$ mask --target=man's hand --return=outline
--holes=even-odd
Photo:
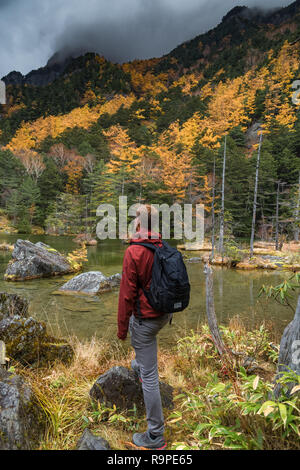
[[[122,340],[120,341],[125,341],[127,337],[127,334],[125,337],[118,334],[117,333],[118,339]]]

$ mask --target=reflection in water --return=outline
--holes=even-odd
[[[101,296],[92,297],[81,295],[72,296],[52,295],[61,286],[74,275],[29,281],[21,283],[8,283],[3,280],[3,274],[11,257],[10,253],[0,252],[0,291],[12,292],[26,297],[30,302],[30,314],[47,322],[49,328],[55,334],[59,333],[63,335],[75,333],[79,338],[88,338],[94,335],[101,337],[116,337],[118,291],[107,293]],[[215,267],[214,272],[215,302],[216,314],[221,324],[228,324],[231,318],[238,315],[250,329],[264,320],[268,322],[272,321],[278,332],[282,333],[283,329],[292,318],[291,311],[270,301],[258,299],[258,293],[262,285],[275,285],[279,283],[282,277],[290,275],[277,272],[256,271],[244,272]],[[205,306],[205,282],[202,264],[187,264],[191,283],[191,302],[189,307],[185,312],[174,315],[173,326],[164,328],[161,334],[162,342],[173,343],[176,336],[181,335],[200,324],[206,321]],[[111,275],[121,271],[123,255],[126,247],[119,241],[104,241],[99,243],[97,247],[88,247],[88,262],[85,266],[85,271],[96,270],[102,271],[106,275]],[[32,242],[42,241],[65,253],[73,250],[77,247],[69,237],[28,236]],[[0,242],[14,243],[21,236],[11,235],[0,235]]]

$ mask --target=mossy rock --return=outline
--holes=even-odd
[[[253,264],[245,262],[241,262],[236,265],[236,269],[249,270],[254,270],[258,268],[258,266],[257,264]]]
[[[22,377],[9,373],[0,367],[0,450],[33,450],[37,449],[45,429],[46,423],[46,417],[30,386],[26,383]]]
[[[13,317],[17,315],[23,317],[28,317],[28,302],[26,299],[22,298],[17,295],[13,294],[9,294],[4,292],[0,292],[0,321],[4,319],[4,318]]]
[[[68,364],[71,362],[74,356],[74,351],[70,344],[63,340],[59,340],[55,338],[49,337],[45,337],[45,339],[40,345],[40,353],[41,361],[43,365],[53,364],[54,362],[59,361]]]
[[[0,323],[0,340],[4,341],[6,345],[7,355],[11,358],[25,365],[29,365],[37,367],[52,365],[55,361],[60,361],[65,363],[69,363],[74,355],[72,347],[64,340],[59,340],[55,338],[48,336],[46,332],[46,326],[43,322],[39,322],[31,317],[26,319],[18,317],[4,319]]]
[[[107,372],[98,378],[90,391],[90,395],[92,399],[111,407],[114,405],[120,410],[132,410],[135,406],[138,414],[144,413],[144,404],[143,393],[141,384],[136,375],[133,371],[121,366],[116,366],[107,371]],[[172,409],[174,405],[173,402],[173,388],[166,383],[160,382],[159,384],[163,408]]]
[[[12,254],[12,260],[8,264],[4,277],[5,281],[21,281],[68,274],[74,272],[74,268],[68,260],[66,256],[63,255],[56,250],[45,244],[40,242],[34,244],[26,240],[16,240]]]

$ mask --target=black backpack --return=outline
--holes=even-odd
[[[166,313],[173,313],[182,311],[187,308],[190,298],[190,284],[186,268],[181,253],[176,249],[172,247],[166,242],[162,241],[162,247],[149,243],[136,243],[132,242],[131,245],[140,245],[154,251],[154,258],[151,282],[149,290],[145,289],[140,285],[149,303],[155,311]],[[138,300],[138,314],[141,318],[141,314]]]

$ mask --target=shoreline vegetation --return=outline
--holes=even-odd
[[[188,243],[177,245],[177,247],[183,254],[185,260],[189,263],[203,262],[204,264],[209,261],[211,265],[247,271],[260,269],[269,270],[285,270],[293,272],[300,272],[300,242],[288,242],[283,244],[281,251],[274,249],[274,243],[270,242],[258,241],[254,243],[253,257],[249,259],[250,250],[246,248],[244,243],[238,244],[234,242],[225,245],[224,257],[216,252],[212,259],[211,244],[206,240],[203,245],[198,245],[194,243]],[[95,246],[99,243],[89,234],[77,234],[73,241],[81,246],[85,256],[82,257],[81,250],[75,250],[68,255],[72,257],[72,263],[74,253],[77,261],[80,258],[86,260],[86,246]],[[0,243],[0,252],[5,251],[12,252],[14,248],[13,244],[5,242]],[[76,264],[76,270],[73,272],[77,272],[82,269],[82,265]]]
[[[272,325],[264,323],[251,330],[237,317],[232,318],[228,326],[217,325],[213,304],[212,283],[206,285],[206,296],[210,301],[207,311],[208,323],[196,330],[182,331],[178,339],[171,348],[159,350],[159,366],[160,380],[173,387],[174,410],[165,410],[167,450],[194,450],[243,449],[251,450],[300,449],[300,376],[292,370],[278,374],[279,340]],[[129,367],[134,352],[128,352],[127,344],[95,338],[83,341],[71,336],[66,344],[71,346],[73,352],[71,360],[65,361],[59,357],[48,366],[38,361],[30,367],[11,359],[9,374],[22,376],[32,391],[45,424],[43,435],[36,447],[40,450],[71,450],[76,448],[78,442],[87,428],[95,435],[107,440],[113,450],[132,449],[131,440],[133,432],[146,430],[146,420],[137,413],[134,404],[130,410],[120,410],[115,406],[92,401],[89,392],[99,377],[115,366]],[[299,287],[299,275],[294,274],[296,283],[286,282],[276,288],[262,289],[267,296],[289,305],[289,297],[287,292]],[[82,254],[87,255],[85,246],[76,251],[76,263],[83,261]],[[274,397],[274,379],[280,382],[280,394]],[[219,337],[222,348],[221,352],[216,341]],[[43,249],[52,250],[46,244]],[[211,278],[212,271],[207,265]]]
[[[254,270],[258,269],[273,270],[286,270],[294,272],[300,271],[300,246],[299,242],[284,243],[281,251],[274,249],[274,244],[269,242],[256,242],[254,245],[253,256],[249,259],[250,250],[234,243],[229,244],[225,246],[225,252],[223,257],[217,253],[212,258],[211,253],[211,245],[205,241],[202,247],[194,244],[190,244],[178,245],[177,248],[182,251],[187,262],[201,262],[206,263],[209,261],[211,265],[237,269],[242,270]]]
[[[279,351],[278,338],[273,337],[272,328],[263,324],[249,332],[239,318],[235,316],[227,327],[220,327],[226,346],[235,351],[235,360],[231,363],[223,361],[217,353],[207,325],[203,325],[199,331],[185,332],[171,350],[159,349],[159,368],[160,378],[172,386],[175,406],[173,411],[165,411],[167,441],[169,450],[242,449],[299,449],[299,393],[294,393],[288,398],[283,394],[276,400],[270,399]],[[96,338],[83,342],[74,337],[70,341],[74,349],[74,360],[68,365],[58,362],[50,369],[33,370],[14,364],[13,370],[24,377],[31,386],[44,412],[47,422],[45,434],[39,446],[41,450],[73,450],[86,428],[108,441],[112,449],[122,450],[130,448],[132,433],[145,430],[146,420],[137,416],[134,410],[124,412],[92,402],[89,396],[89,391],[97,378],[115,365],[129,367],[133,354],[116,341],[112,344]]]

